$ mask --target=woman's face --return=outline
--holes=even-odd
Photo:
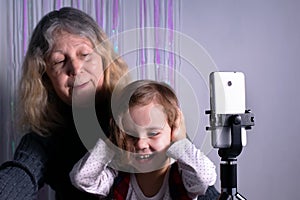
[[[72,97],[78,104],[84,103],[94,98],[95,93],[97,88],[101,88],[103,81],[103,68],[101,56],[95,52],[92,44],[89,39],[68,33],[61,31],[63,32],[56,33],[54,37],[54,45],[47,60],[47,65],[46,72],[50,79],[56,93],[61,100],[70,105],[72,104]]]
[[[161,105],[153,103],[143,106],[135,106],[130,109],[128,114],[124,116],[123,121],[123,126],[124,130],[129,136],[128,142],[133,146],[134,151],[131,157],[130,161],[134,168],[141,172],[148,172],[157,170],[169,164],[168,159],[166,155],[166,151],[170,145],[171,141],[171,129],[167,121],[166,114],[165,114]]]

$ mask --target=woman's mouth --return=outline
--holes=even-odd
[[[88,86],[89,81],[86,82],[74,85],[73,88],[73,89],[77,89],[76,90],[84,88],[87,84]]]

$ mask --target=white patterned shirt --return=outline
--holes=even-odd
[[[106,197],[109,195],[115,179],[118,175],[118,171],[108,166],[108,165],[112,160],[114,156],[114,151],[110,149],[102,139],[99,139],[94,148],[75,164],[70,174],[72,184],[79,189],[90,193],[97,194],[102,197]],[[215,166],[210,159],[206,156],[187,139],[183,139],[172,144],[167,151],[167,156],[177,160],[179,170],[182,176],[182,180],[190,198],[197,199],[197,195],[204,195],[208,186],[214,185],[216,180],[216,173]],[[129,187],[126,199],[129,200],[171,200],[168,181],[169,177],[169,171],[165,177],[162,187],[156,195],[152,197],[145,197],[138,185],[134,174],[130,174],[130,180]]]

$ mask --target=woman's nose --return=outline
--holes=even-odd
[[[68,68],[69,74],[74,76],[78,75],[81,71],[83,66],[83,62],[79,59],[73,59],[69,61]]]

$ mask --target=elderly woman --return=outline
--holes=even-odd
[[[81,192],[72,186],[68,175],[74,165],[87,151],[76,130],[72,113],[72,98],[82,105],[78,106],[83,108],[85,103],[89,102],[89,98],[96,97],[97,114],[103,131],[107,130],[107,122],[110,117],[110,97],[116,83],[127,71],[126,63],[116,56],[104,33],[90,16],[79,10],[72,8],[63,8],[57,11],[53,11],[44,16],[37,25],[32,35],[23,65],[23,70],[20,85],[20,107],[18,111],[21,117],[21,126],[28,132],[22,138],[15,153],[13,160],[2,164],[0,172],[0,199],[17,199],[28,200],[36,199],[38,191],[44,184],[49,184],[56,193],[56,199],[91,199],[96,198],[89,194]]]

